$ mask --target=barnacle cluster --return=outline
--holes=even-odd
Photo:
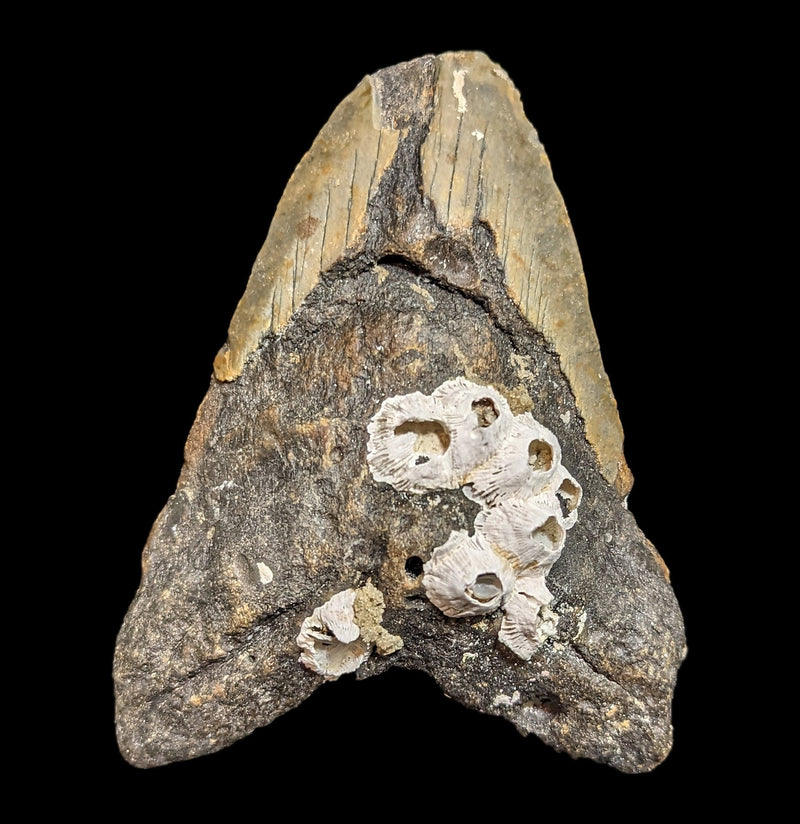
[[[423,569],[427,598],[450,617],[476,616],[503,609],[499,639],[521,658],[528,661],[548,632],[541,609],[553,600],[544,580],[563,549],[567,529],[575,523],[582,489],[561,463],[561,448],[556,436],[528,413],[513,415],[505,399],[493,388],[458,378],[443,383],[429,396],[419,392],[388,398],[368,424],[369,437],[367,459],[373,477],[398,489],[419,493],[438,488],[459,489],[482,508],[475,521],[473,536],[462,530],[452,532],[445,543],[435,548]]]

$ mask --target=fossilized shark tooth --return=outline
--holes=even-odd
[[[672,747],[671,700],[685,645],[682,618],[663,563],[624,504],[631,482],[622,451],[622,430],[594,331],[576,241],[542,146],[506,73],[479,52],[424,57],[368,75],[334,111],[286,187],[215,366],[213,378],[189,437],[178,487],[155,522],[143,554],[141,584],[120,631],[114,658],[117,736],[121,752],[135,766],[150,767],[219,750],[291,709],[341,670],[365,678],[394,666],[424,670],[464,705],[507,718],[523,733],[533,733],[555,748],[635,773],[655,768]],[[491,608],[451,618],[426,596],[424,569],[452,535],[472,536],[480,554],[466,558],[468,596]],[[483,471],[533,484],[530,495],[546,495],[559,531],[530,537],[497,526],[508,500],[462,484]],[[383,407],[398,416],[384,431],[390,454],[418,469],[406,485],[392,486],[393,463],[377,477],[368,458],[370,424]],[[519,468],[498,464],[517,420],[529,414],[547,435],[519,435],[526,450]],[[500,559],[486,542],[515,548]],[[409,412],[403,398],[432,398]]]

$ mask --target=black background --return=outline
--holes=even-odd
[[[530,9],[519,19],[499,8],[474,16],[460,8],[443,24],[426,23],[424,10],[323,19],[298,5],[288,17],[219,21],[214,15],[177,21],[137,18],[110,23],[71,56],[68,73],[51,77],[59,103],[52,127],[52,159],[62,171],[60,215],[72,224],[69,285],[74,336],[67,347],[52,341],[68,376],[79,445],[70,450],[70,466],[95,480],[73,511],[83,536],[75,573],[76,602],[89,625],[65,647],[82,701],[62,710],[61,759],[76,762],[70,793],[82,805],[99,803],[95,787],[106,787],[121,806],[144,813],[157,805],[221,804],[232,813],[255,805],[274,818],[283,798],[297,814],[368,814],[381,798],[400,811],[423,809],[432,794],[456,816],[515,810],[641,814],[654,804],[666,814],[680,811],[688,787],[713,801],[714,764],[731,755],[720,737],[730,724],[719,698],[718,625],[706,598],[713,589],[706,446],[714,440],[718,363],[728,344],[708,333],[707,320],[718,310],[708,299],[723,277],[711,263],[717,239],[709,223],[715,143],[710,133],[723,105],[713,92],[722,82],[716,69],[701,57],[706,40],[682,19],[634,22],[609,17],[549,20]],[[482,50],[507,70],[547,151],[580,247],[596,329],[626,435],[625,453],[636,480],[628,503],[642,529],[663,555],[686,620],[689,656],[680,670],[674,704],[675,746],[667,761],[647,776],[626,776],[604,766],[557,754],[533,738],[523,739],[508,722],[464,710],[424,676],[395,671],[361,683],[349,677],[325,686],[297,709],[219,754],[143,772],[126,764],[115,747],[111,669],[115,636],[138,584],[140,554],[151,524],[175,487],[186,437],[209,382],[212,364],[290,173],[334,108],[368,72],[425,54],[462,49]]]

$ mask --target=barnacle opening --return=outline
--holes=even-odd
[[[409,420],[395,427],[394,431],[395,437],[410,433],[414,434],[416,438],[413,448],[414,453],[419,453],[423,456],[430,455],[443,455],[450,446],[450,434],[440,421],[427,421]]]
[[[311,630],[313,634],[313,645],[315,649],[322,647],[327,647],[339,643],[339,642],[334,633],[327,627],[323,625]]]
[[[552,468],[553,462],[553,451],[551,446],[545,441],[538,439],[530,440],[528,447],[528,464],[533,470],[540,471],[548,471]]]
[[[531,532],[531,536],[532,540],[546,551],[553,551],[558,549],[564,536],[564,531],[555,516],[551,516],[540,526]]]
[[[475,413],[478,421],[478,426],[483,428],[488,427],[499,417],[499,412],[495,404],[491,398],[485,397],[472,402],[471,407]]]
[[[320,633],[323,637],[311,637],[305,646],[300,660],[306,667],[329,678],[335,678],[340,675],[355,671],[367,658],[369,651],[363,640],[359,639],[349,643],[342,643],[334,635],[327,633]]]
[[[477,576],[472,584],[468,586],[466,590],[467,594],[476,600],[482,603],[488,603],[497,598],[503,591],[502,583],[497,575],[493,573],[484,573]]]
[[[565,515],[571,513],[577,508],[580,498],[581,490],[575,482],[566,477],[562,482],[557,491]]]

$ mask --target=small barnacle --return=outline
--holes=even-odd
[[[523,660],[528,661],[539,646],[556,629],[551,621],[546,622],[542,620],[542,607],[552,599],[548,592],[548,601],[543,602],[515,588],[506,601],[504,608],[504,614],[498,637],[501,642]]]
[[[368,424],[369,439],[367,449],[367,461],[375,480],[389,483],[397,489],[419,493],[438,488],[456,488],[459,484],[453,479],[452,436],[444,411],[435,398],[416,392],[386,399]]]
[[[470,537],[465,530],[453,531],[445,544],[435,548],[430,560],[425,564],[423,581],[427,596],[435,606],[450,617],[460,617],[490,613],[502,605],[505,596],[514,584],[515,574],[510,564],[490,548],[474,537]]]
[[[524,595],[514,592],[509,598],[498,636],[499,640],[523,660],[529,660],[539,645],[535,638],[539,622],[539,605],[531,606]]]
[[[314,609],[313,613],[303,621],[296,641],[301,650],[299,661],[309,669],[324,676],[326,680],[333,680],[346,673],[355,671],[369,656],[370,647],[360,636],[360,630],[355,621],[354,604],[356,593],[352,588],[338,593],[321,606]]]
[[[561,450],[557,439],[548,429],[539,423],[528,412],[514,417],[508,435],[490,460],[471,474],[464,482],[470,486],[464,492],[472,499],[492,506],[497,501],[520,492],[537,494],[547,489],[551,483],[555,470],[560,466]]]
[[[546,585],[545,577],[549,568],[530,568],[519,575],[515,583],[514,592],[524,595],[542,605],[548,604],[552,601],[553,597]]]
[[[493,387],[477,385],[460,377],[444,383],[434,391],[432,397],[439,403],[445,414],[448,428],[452,435],[452,452],[453,472],[460,486],[472,472],[487,462],[497,451],[508,435],[514,419],[507,401]]]
[[[565,530],[561,522],[561,512],[555,496],[542,494],[537,496],[514,496],[500,501],[495,508],[483,511],[476,516],[475,533],[485,539],[495,551],[506,556],[518,571],[533,567],[550,567],[559,557],[565,541]]]

